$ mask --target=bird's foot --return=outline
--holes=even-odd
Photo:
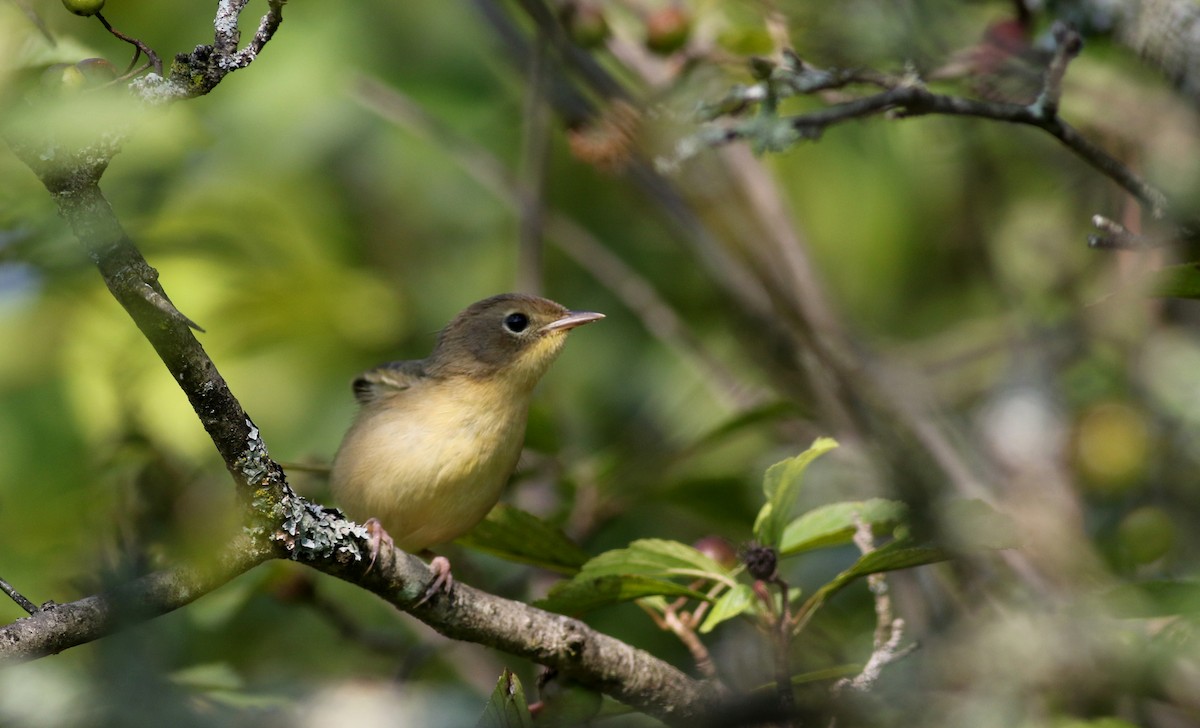
[[[434,573],[434,577],[421,598],[413,607],[420,606],[439,593],[449,594],[454,584],[450,562],[446,557],[436,556],[429,563],[429,567]]]
[[[366,571],[368,574],[374,566],[379,556],[384,545],[388,546],[389,554],[395,547],[394,540],[384,528],[379,520],[373,517],[362,524],[367,530],[367,540],[370,547],[371,558]]]

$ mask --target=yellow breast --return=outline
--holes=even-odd
[[[355,521],[376,517],[403,550],[416,551],[452,540],[474,527],[496,503],[517,462],[523,441],[530,393],[465,378],[431,381],[381,398],[365,406],[339,448],[331,475],[331,486],[337,502]]]

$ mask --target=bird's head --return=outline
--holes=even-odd
[[[502,294],[476,302],[463,311],[441,331],[434,351],[430,358],[430,373],[441,376],[466,376],[478,379],[496,377],[516,387],[532,389],[561,350],[568,332],[573,328],[603,318],[603,314],[583,311],[572,311],[553,301],[525,294]]]

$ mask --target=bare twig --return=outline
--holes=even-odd
[[[874,597],[877,620],[874,642],[874,646],[877,650],[890,639],[889,630],[894,621],[892,612],[890,595],[886,578],[882,572],[866,576],[868,587]],[[854,515],[855,530],[853,541],[863,556],[868,555],[875,550],[872,526],[858,514]]]
[[[964,116],[1032,126],[1049,133],[1086,162],[1134,196],[1156,220],[1167,216],[1168,201],[1165,194],[1144,181],[1126,166],[1093,143],[1056,115],[1048,115],[1043,109],[1012,103],[983,101],[935,93],[918,84],[905,84],[880,93],[837,104],[811,113],[790,117],[781,117],[778,122],[787,126],[801,139],[816,139],[830,126],[887,112],[894,112],[900,117],[931,115]],[[744,122],[735,122],[704,134],[702,140],[711,146],[755,137],[761,133],[761,120],[754,119]]]
[[[663,615],[663,624],[685,645],[692,657],[697,670],[705,679],[716,680],[718,675],[710,653],[707,648],[699,638],[694,629],[694,620],[686,619],[678,611],[676,605],[668,605]]]
[[[1052,30],[1056,43],[1055,51],[1047,70],[1042,92],[1033,105],[1034,110],[1039,110],[1048,118],[1057,117],[1062,91],[1062,85],[1068,65],[1082,50],[1083,41],[1079,33],[1061,21],[1057,21]]]
[[[863,692],[871,689],[886,666],[906,656],[917,647],[915,643],[901,649],[900,644],[903,638],[905,625],[903,619],[894,617],[886,577],[881,573],[867,575],[868,586],[874,597],[877,624],[875,631],[873,652],[859,674],[852,678],[843,678],[833,685],[832,691],[835,696],[846,689]],[[864,556],[875,550],[873,532],[870,524],[856,514],[854,519],[855,527],[853,541]]]
[[[155,73],[161,75],[162,71],[162,62],[158,55],[150,47],[140,40],[127,35],[117,30],[105,19],[101,13],[97,12],[95,15],[108,32],[121,40],[134,46],[137,50],[137,52],[146,55],[149,59]],[[130,67],[136,62],[137,58],[136,52],[134,58],[131,62]]]
[[[282,21],[282,8],[286,0],[268,0],[268,12],[262,16],[255,34],[249,43],[239,49],[240,36],[238,21],[249,0],[221,0],[214,18],[214,44],[197,46],[191,53],[177,55],[168,79],[161,84],[146,84],[142,90],[146,97],[167,99],[195,97],[207,94],[229,73],[249,66],[272,38]]]
[[[45,656],[107,636],[122,626],[144,621],[184,606],[272,556],[272,548],[248,539],[238,539],[226,549],[217,563],[206,568],[179,567],[148,575],[108,591],[72,602],[57,605],[51,609],[35,609],[30,616],[0,627],[0,663],[10,663]]]
[[[269,0],[267,13],[261,18],[255,35],[247,45],[239,50],[240,34],[238,27],[238,20],[249,0],[223,0],[220,4],[214,23],[214,47],[219,55],[224,58],[223,64],[228,71],[246,67],[253,61],[273,36],[282,21],[282,7],[286,0]]]
[[[39,611],[38,607],[25,597],[5,580],[0,579],[0,589],[29,614],[33,614]]]
[[[902,619],[897,618],[888,626],[889,636],[886,642],[875,649],[860,673],[853,678],[843,678],[833,685],[832,692],[835,696],[848,689],[859,692],[869,691],[878,680],[886,666],[902,659],[913,652],[917,647],[916,642],[903,648],[899,646],[904,634],[904,623]]]
[[[1150,237],[1132,232],[1116,221],[1101,215],[1093,215],[1092,224],[1100,233],[1088,236],[1088,243],[1090,247],[1104,250],[1145,250],[1160,248],[1173,242],[1173,237]]]

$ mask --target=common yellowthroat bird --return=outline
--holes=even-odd
[[[502,294],[474,303],[460,313],[440,332],[433,352],[425,359],[392,362],[360,374],[352,384],[361,408],[335,456],[330,478],[333,496],[351,518],[366,522],[373,544],[373,561],[384,542],[413,553],[456,539],[477,525],[495,505],[520,456],[532,390],[563,347],[570,329],[605,317],[600,313],[570,310],[550,300],[523,294]],[[429,564],[438,573],[421,601],[452,584],[449,561],[439,555]]]

